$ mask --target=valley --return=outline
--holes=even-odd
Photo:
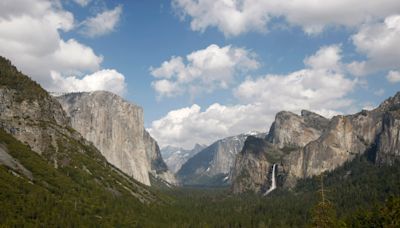
[[[192,150],[177,148],[164,149],[169,157],[176,156],[169,167],[175,167],[172,172],[165,163],[157,143],[144,128],[142,109],[109,92],[74,93],[53,97],[39,85],[21,72],[7,59],[0,58],[0,219],[1,226],[10,227],[18,226],[63,227],[95,227],[99,225],[107,227],[297,227],[321,226],[321,222],[330,227],[364,227],[371,224],[387,227],[395,227],[400,224],[398,213],[400,209],[400,174],[399,129],[400,93],[396,94],[371,111],[364,110],[352,115],[341,115],[328,119],[309,111],[303,110],[300,115],[289,112],[279,112],[267,133],[248,133],[217,140],[209,146],[198,145]],[[322,188],[323,192],[323,206],[328,208],[329,213],[325,214],[320,211]]]

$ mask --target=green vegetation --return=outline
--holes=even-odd
[[[120,187],[118,182],[128,185],[132,185],[119,175],[104,168],[106,164],[101,165],[90,155],[74,154],[70,164],[56,169],[41,157],[6,133],[0,130],[0,142],[8,148],[10,154],[33,173],[34,179],[32,183],[22,175],[16,178],[6,167],[0,166],[0,216],[1,226],[31,226],[58,227],[83,226],[92,227],[100,225],[107,227],[230,227],[303,227],[312,226],[319,207],[320,193],[320,179],[314,178],[301,181],[293,191],[278,189],[265,198],[255,194],[232,195],[228,188],[202,189],[184,188],[165,190],[153,190],[145,192],[144,187],[137,183],[135,191],[154,199],[150,204],[142,203]],[[363,227],[367,224],[387,224],[387,227],[395,227],[399,224],[400,202],[400,165],[386,166],[376,166],[363,157],[359,157],[333,172],[326,174],[324,179],[326,199],[333,204],[328,206],[329,212],[335,214],[333,222],[342,226]]]
[[[321,187],[319,191],[320,194],[320,198],[318,203],[312,208],[312,210],[311,217],[312,215],[311,221],[312,227],[323,228],[336,227],[340,226],[339,225],[336,215],[336,211],[333,205],[326,197],[323,180],[323,175],[321,175]]]
[[[379,216],[389,215],[388,218],[396,217],[400,212],[399,204],[400,188],[400,163],[392,166],[377,166],[371,163],[364,157],[358,157],[353,161],[347,163],[342,167],[333,172],[325,174],[324,182],[325,186],[325,202],[321,204],[320,179],[317,177],[301,181],[293,191],[278,189],[266,197],[253,194],[232,195],[228,189],[180,189],[169,192],[176,200],[173,204],[159,207],[159,211],[168,219],[160,221],[165,224],[188,227],[297,227],[306,227],[315,225],[317,211],[326,210],[321,216],[328,218],[327,223],[345,227],[366,227],[358,224],[366,224],[370,221],[383,221]],[[385,205],[385,200],[397,195],[389,201],[389,205]],[[384,208],[389,212],[381,213],[375,213],[383,210],[380,208]]]
[[[24,100],[32,101],[33,100],[40,100],[48,96],[46,91],[37,83],[31,80],[30,78],[18,71],[16,67],[12,65],[10,61],[0,56],[0,88],[5,88],[12,89],[18,91],[18,93],[15,93],[15,98],[14,96],[16,102],[21,102]]]
[[[139,183],[135,183],[129,178],[112,171],[100,156],[97,160],[90,152],[90,147],[86,148],[87,154],[79,153],[80,150],[60,151],[59,155],[68,154],[64,164],[57,169],[43,158],[2,130],[0,130],[0,143],[6,146],[10,155],[16,159],[25,167],[33,173],[33,182],[21,175],[15,176],[12,171],[5,167],[0,165],[0,224],[7,227],[18,226],[65,227],[78,227],[85,226],[94,227],[99,224],[110,227],[119,226],[133,226],[143,221],[150,220],[143,208],[147,204],[140,202],[137,198],[132,196],[131,192],[138,195],[140,199],[157,202],[164,202],[162,198],[149,191]],[[72,148],[78,144],[63,142]]]

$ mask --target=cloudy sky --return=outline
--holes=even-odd
[[[0,0],[0,55],[10,59],[19,69],[33,78],[49,91],[60,92],[106,90],[119,94],[129,101],[142,106],[145,112],[145,125],[161,146],[172,145],[190,148],[196,143],[208,144],[220,138],[254,130],[267,132],[276,112],[282,110],[289,110],[297,113],[302,109],[308,109],[329,117],[334,115],[352,113],[363,108],[371,109],[400,89],[400,0],[327,0],[323,1],[307,0],[157,0],[148,1],[64,0]]]

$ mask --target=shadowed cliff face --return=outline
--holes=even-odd
[[[237,136],[228,137],[217,141],[205,148],[187,161],[180,169],[177,174],[183,184],[190,185],[228,185],[231,181],[230,173],[237,155],[241,150],[246,139],[251,134],[242,134]],[[253,134],[259,137],[265,137],[265,134],[261,133],[254,133]]]
[[[245,146],[236,159],[233,178],[233,191],[237,193],[248,191],[262,192],[268,186],[270,181],[268,176],[262,176],[258,173],[264,173],[271,168],[273,163],[278,163],[278,175],[282,176],[281,181],[283,186],[293,187],[299,179],[318,175],[324,172],[333,170],[358,155],[367,154],[372,161],[378,163],[392,164],[395,160],[400,158],[400,133],[400,92],[395,96],[385,101],[377,108],[371,111],[363,111],[353,115],[343,116],[336,116],[329,120],[308,111],[303,111],[301,116],[288,112],[282,112],[278,113],[269,134],[264,142],[246,141]],[[276,157],[267,156],[272,154]]]
[[[175,180],[162,159],[157,142],[144,130],[143,112],[142,108],[127,102],[117,95],[108,92],[100,91],[88,93],[74,93],[56,97],[61,104],[71,119],[72,127],[82,134],[86,139],[92,142],[101,152],[109,162],[119,168],[124,172],[144,184],[150,185],[149,173],[164,179],[168,182],[175,183]]]

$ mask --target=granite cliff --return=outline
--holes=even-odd
[[[270,180],[273,164],[281,162],[283,158],[292,152],[304,146],[310,142],[317,139],[321,135],[329,120],[317,114],[304,110],[298,115],[291,112],[284,111],[277,113],[274,123],[271,126],[268,135],[264,138],[248,137],[241,152],[237,155],[231,177],[233,181],[232,189],[236,193],[247,191],[265,192],[269,188],[271,184]],[[282,175],[282,166],[277,165],[278,185],[281,185]]]
[[[144,128],[143,112],[142,108],[126,101],[117,95],[103,91],[98,91],[94,92],[89,92],[65,94],[56,98],[60,103],[70,119],[72,127],[78,131],[83,137],[94,144],[108,161],[127,174],[145,185],[150,185],[150,175],[160,178],[171,184],[175,184],[175,180],[174,176],[168,169],[161,156],[159,147],[155,141]]]
[[[326,171],[331,171],[351,160],[356,156],[366,156],[373,162],[379,164],[392,164],[399,159],[400,124],[400,92],[393,97],[388,99],[375,109],[370,111],[364,110],[353,115],[341,116],[336,116],[329,120],[308,111],[302,111],[300,116],[289,112],[281,112],[277,114],[275,121],[271,126],[270,132],[265,139],[248,138],[243,149],[236,159],[232,175],[233,181],[232,189],[236,193],[248,191],[263,192],[270,187],[272,165],[277,163],[277,185],[292,188],[299,179],[318,175]]]
[[[63,189],[65,198],[77,196],[77,191],[81,193],[87,201],[96,200],[99,195],[106,197],[125,197],[129,201],[134,198],[143,202],[152,202],[156,199],[155,195],[141,184],[123,173],[108,162],[94,146],[73,129],[66,114],[57,100],[51,96],[35,82],[20,72],[7,60],[0,56],[0,165],[4,165],[5,169],[1,169],[2,174],[11,173],[20,182],[21,186],[43,190],[43,194],[51,198],[58,197],[55,193]],[[3,182],[3,186],[7,186],[11,189],[16,187],[12,185],[13,178],[9,178]],[[93,192],[93,195],[84,195],[88,192]],[[24,197],[28,190],[19,196]]]

